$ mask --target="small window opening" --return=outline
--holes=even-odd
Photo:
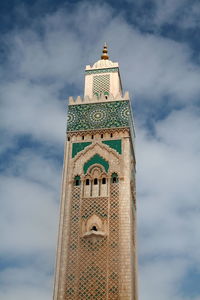
[[[96,177],[94,180],[94,185],[97,185],[98,183],[98,179]]]
[[[112,180],[113,183],[116,183],[117,182],[117,178],[115,177],[113,177]]]
[[[102,178],[102,184],[106,184],[106,178]]]
[[[68,141],[70,141],[70,137],[68,137]]]
[[[96,226],[92,226],[91,230],[94,231],[98,231]]]
[[[90,180],[88,179],[86,179],[86,185],[89,185],[90,184]]]
[[[108,99],[108,96],[105,96],[106,99]]]
[[[113,136],[112,132],[110,135],[111,139]]]
[[[101,134],[101,138],[103,138],[103,134]]]
[[[117,173],[113,173],[111,177],[111,183],[118,183],[118,177]]]
[[[94,139],[94,135],[92,135],[91,138]]]
[[[74,185],[76,186],[80,186],[81,183],[80,176],[76,176],[74,179]]]
[[[84,140],[84,136],[82,136],[82,140]]]

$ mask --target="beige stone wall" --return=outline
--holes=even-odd
[[[69,176],[68,171],[70,167],[69,162],[70,164],[71,143],[66,141],[65,148],[64,156],[63,173],[61,193],[60,216],[59,228],[58,239],[57,251],[56,260],[56,266],[54,284],[54,289],[53,300],[59,300],[64,299],[65,289],[65,280],[67,260],[67,246],[69,233],[68,218],[69,220],[70,203],[71,185],[69,181]]]
[[[132,158],[130,138],[128,137],[123,140],[123,151],[124,171],[124,175],[122,183],[121,181],[120,198],[120,236],[121,254],[120,252],[121,259],[120,264],[121,262],[120,287],[120,299],[134,299],[135,290],[134,285],[133,268],[134,270],[133,252],[132,243],[133,233],[134,229],[133,224],[131,209],[131,204],[132,206],[131,199],[132,201],[130,183],[132,174],[131,173],[131,162]]]
[[[72,234],[71,220],[72,202],[72,193],[73,179],[74,175],[80,174],[82,179],[86,178],[82,168],[84,163],[92,156],[97,153],[110,162],[109,172],[107,175],[107,180],[108,197],[105,198],[109,208],[111,204],[110,183],[110,177],[113,172],[117,172],[119,176],[119,199],[118,222],[119,229],[118,242],[118,247],[114,259],[116,262],[112,261],[114,257],[109,256],[110,250],[109,239],[111,227],[109,227],[110,222],[110,216],[102,222],[98,220],[83,223],[81,220],[81,211],[78,215],[79,219],[79,236],[78,240],[81,241],[83,235],[87,233],[91,223],[95,223],[105,235],[107,242],[103,246],[103,254],[106,264],[103,268],[107,269],[106,290],[105,298],[97,298],[100,299],[130,299],[137,300],[137,267],[136,244],[135,234],[136,230],[135,213],[135,207],[133,199],[135,191],[135,186],[132,169],[134,168],[134,160],[132,152],[132,144],[130,138],[128,129],[104,130],[103,140],[121,138],[122,140],[122,155],[119,155],[116,151],[101,143],[101,132],[95,131],[70,134],[70,141],[66,143],[63,174],[62,194],[61,201],[60,218],[56,272],[55,277],[54,300],[69,299],[86,299],[76,291],[76,296],[66,296],[67,283],[66,279],[70,268],[69,254],[70,238]],[[111,265],[116,266],[118,273],[118,293],[115,297],[109,293],[109,285],[114,284],[109,278],[109,259],[111,259]],[[84,141],[92,141],[92,144],[79,153],[72,159],[71,154],[72,142],[82,141],[82,135],[84,135]],[[85,255],[77,251],[76,260],[76,266],[77,288],[79,285],[80,272],[84,266],[80,264]],[[83,182],[80,188],[80,200],[83,204],[85,196],[85,187]],[[78,248],[80,252],[80,242],[78,242]]]

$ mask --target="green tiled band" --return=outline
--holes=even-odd
[[[70,105],[68,109],[68,116],[67,131],[73,131],[86,130],[106,128],[126,127],[130,127],[130,113],[129,100],[117,101],[98,103],[85,104],[75,105]]]
[[[85,70],[85,74],[87,75],[92,74],[104,73],[113,72],[118,72],[118,68],[107,68],[103,69],[91,70]]]

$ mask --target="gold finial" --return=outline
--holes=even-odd
[[[103,54],[101,55],[101,59],[108,60],[109,58],[108,53],[107,55],[108,51],[107,49],[107,45],[105,42],[104,47],[102,51]]]

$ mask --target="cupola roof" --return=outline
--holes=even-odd
[[[115,62],[114,64],[111,60],[109,60],[107,45],[105,42],[102,52],[101,59],[94,63],[95,64],[91,67],[94,68],[98,68],[96,69],[102,68],[106,68],[113,67],[115,66]]]

